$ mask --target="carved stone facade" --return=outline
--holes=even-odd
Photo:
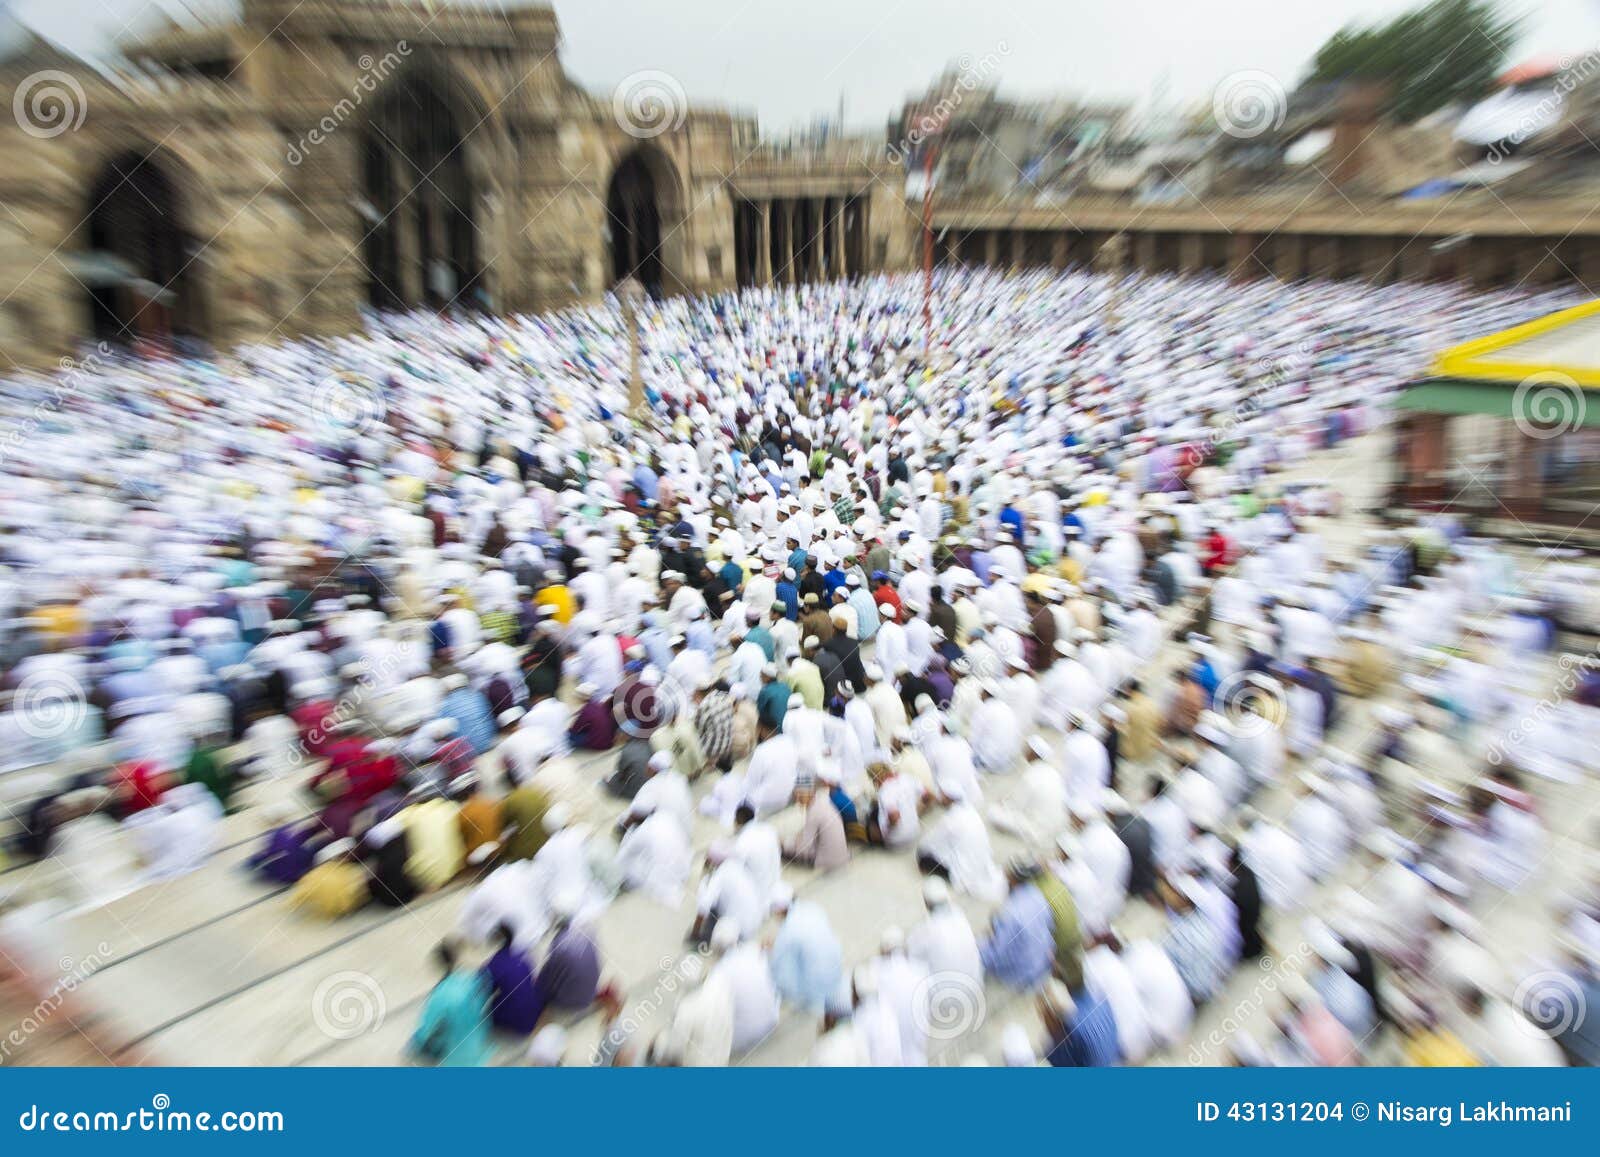
[[[349,331],[365,306],[447,305],[533,312],[596,299],[629,274],[655,293],[703,292],[915,268],[921,263],[920,203],[908,204],[898,148],[784,150],[763,144],[753,118],[687,103],[674,77],[637,73],[606,94],[586,92],[563,71],[557,18],[549,7],[432,6],[424,0],[243,0],[234,26],[171,32],[127,49],[130,66],[103,73],[40,49],[0,62],[0,84],[16,116],[0,132],[0,366],[47,364],[91,341],[188,334],[222,349],[239,342]],[[1357,186],[1223,183],[1199,200],[1157,204],[1123,193],[1064,188],[1047,197],[1034,187],[978,195],[941,185],[931,217],[938,263],[1220,272],[1239,277],[1456,278],[1486,284],[1600,280],[1600,228],[1592,189],[1527,173],[1525,183],[1416,202]]]
[[[779,156],[761,145],[754,121],[716,108],[688,107],[672,77],[643,73],[601,96],[581,89],[562,70],[556,14],[547,7],[432,9],[402,0],[245,0],[238,25],[201,32],[176,31],[126,50],[135,67],[107,75],[37,52],[11,60],[0,79],[22,114],[0,134],[0,345],[15,363],[38,363],[69,353],[87,337],[123,340],[171,331],[218,344],[350,330],[364,305],[456,304],[525,312],[595,299],[631,271],[660,293],[695,292],[904,267],[911,263],[917,220],[899,195],[899,171],[887,162]]]

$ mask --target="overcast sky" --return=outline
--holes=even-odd
[[[968,63],[1009,93],[1028,97],[1063,93],[1148,100],[1160,92],[1168,104],[1205,100],[1220,79],[1239,70],[1263,70],[1291,88],[1321,41],[1346,22],[1379,18],[1413,7],[1411,0],[804,0],[557,0],[566,68],[582,83],[602,93],[637,70],[671,73],[692,99],[756,111],[769,133],[836,113],[842,97],[849,125],[880,128],[891,112],[952,62]],[[26,20],[67,45],[91,48],[125,27],[145,25],[160,12],[156,0],[10,0]],[[1600,48],[1600,0],[1510,0],[1506,10],[1527,12],[1525,36],[1510,56],[1513,63],[1541,54],[1574,59]],[[232,0],[186,0],[193,9],[226,9]],[[159,0],[176,11],[185,0]]]

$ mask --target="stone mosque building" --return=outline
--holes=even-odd
[[[930,213],[933,260],[940,264],[1119,268],[1271,278],[1460,279],[1488,285],[1600,280],[1599,83],[1540,157],[1518,156],[1492,188],[1425,180],[1462,164],[1409,127],[1381,124],[1360,87],[1330,100],[1292,98],[1274,132],[1243,137],[1192,123],[1179,138],[1144,142],[1111,133],[1090,150],[1084,120],[1051,121],[948,76],[906,107],[877,143],[782,147],[763,141],[754,117],[689,103],[677,78],[641,71],[601,94],[583,89],[564,72],[556,13],[535,0],[484,8],[413,0],[224,0],[233,22],[169,30],[123,45],[119,64],[96,69],[35,42],[0,58],[0,89],[13,98],[0,134],[0,366],[48,364],[90,342],[188,336],[214,345],[351,330],[365,308],[435,306],[533,312],[596,299],[630,275],[658,295],[913,269],[923,262],[921,194],[907,195],[921,162],[905,147],[936,108],[940,174]],[[1310,163],[1295,152],[1321,137],[1325,151]]]
[[[0,66],[17,118],[0,135],[0,344],[15,363],[51,360],[90,340],[186,335],[216,343],[348,331],[363,307],[462,306],[531,312],[595,298],[630,274],[658,295],[849,275],[912,264],[917,225],[887,159],[782,153],[761,145],[754,118],[688,104],[674,77],[639,73],[605,95],[583,90],[563,70],[557,16],[540,4],[490,9],[389,0],[242,0],[236,24],[175,30],[122,47],[130,64],[102,73],[38,47]]]

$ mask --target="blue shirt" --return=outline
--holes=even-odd
[[[1016,989],[1034,988],[1050,974],[1055,953],[1053,913],[1043,895],[1033,883],[1025,883],[1012,889],[994,919],[991,934],[981,946],[980,955],[985,969],[1005,984]]]
[[[493,745],[496,734],[495,721],[487,698],[480,692],[469,686],[451,692],[445,696],[441,705],[440,717],[452,719],[457,723],[457,733],[471,744],[476,755],[481,755]]]
[[[776,598],[786,606],[786,618],[790,621],[798,621],[800,601],[797,586],[792,582],[786,580],[776,583]]]
[[[1120,1065],[1122,1060],[1114,1016],[1108,1001],[1086,989],[1072,995],[1077,1009],[1063,1024],[1062,1037],[1051,1046],[1045,1056],[1052,1067],[1114,1067]]]

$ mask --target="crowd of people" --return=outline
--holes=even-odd
[[[941,271],[926,335],[919,278],[893,277],[655,302],[642,311],[640,400],[631,400],[627,330],[616,302],[537,317],[375,316],[360,335],[243,348],[211,361],[90,354],[52,378],[11,381],[0,505],[10,843],[9,937],[40,904],[64,921],[154,881],[208,870],[236,815],[267,827],[245,869],[307,921],[459,890],[459,915],[406,1056],[427,1063],[721,1065],[760,1055],[781,1024],[815,1024],[804,1051],[824,1065],[1240,1063],[1592,1064],[1599,1041],[1585,1017],[1600,949],[1592,821],[1551,816],[1592,797],[1600,665],[1570,652],[1591,569],[1472,537],[1452,514],[1380,519],[1350,508],[1350,480],[1315,474],[1318,459],[1377,436],[1387,396],[1438,347],[1547,312],[1560,295],[1423,285],[1231,283],[1214,277]],[[685,912],[669,1010],[646,1024],[631,1001],[663,977],[622,975],[608,963],[599,924],[624,893]],[[910,881],[921,899],[854,953],[818,887],[837,875]],[[591,1052],[571,1044],[586,1023],[600,1032]]]

